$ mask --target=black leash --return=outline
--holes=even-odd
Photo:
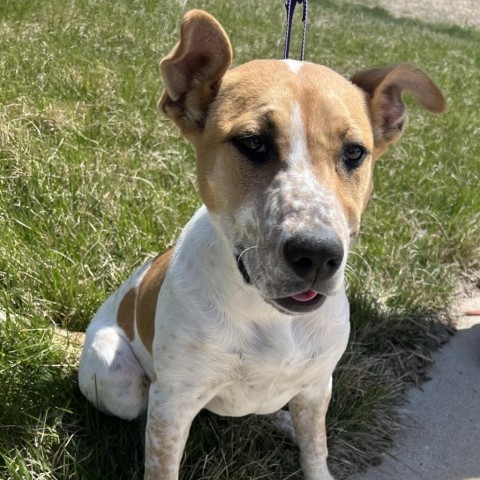
[[[304,61],[304,57],[306,34],[307,19],[308,11],[308,0],[285,0],[285,6],[287,11],[286,30],[285,44],[284,55],[284,59],[289,59],[289,53],[291,33],[294,11],[297,4],[303,4],[303,14],[302,18],[303,26],[303,32],[300,61]]]

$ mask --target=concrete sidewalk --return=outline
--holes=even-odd
[[[405,407],[406,416],[405,429],[398,437],[395,447],[386,453],[382,465],[369,469],[365,474],[354,476],[356,480],[480,480],[480,316],[462,316],[457,326],[458,332],[451,341],[434,355],[434,365],[430,372],[431,380],[422,385],[422,389],[412,389],[408,396],[408,403]],[[461,303],[461,312],[480,308],[480,294]]]

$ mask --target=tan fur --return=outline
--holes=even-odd
[[[289,403],[289,407],[292,417],[296,442],[300,449],[302,468],[305,476],[309,478],[314,476],[319,467],[326,459],[320,456],[318,452],[327,452],[326,424],[325,421],[332,391],[330,386],[325,392],[323,396],[314,396],[307,401],[303,398],[298,398],[294,399]],[[312,424],[316,425],[315,429],[309,428]]]
[[[173,248],[165,253],[156,257],[145,274],[139,287],[136,303],[136,328],[142,342],[150,353],[152,352],[152,345],[154,333],[155,311],[156,313],[158,295],[164,280],[173,251]]]
[[[136,290],[135,288],[131,288],[127,293],[122,300],[119,306],[117,314],[117,324],[123,329],[127,336],[130,341],[133,341],[135,337],[135,312]]]
[[[322,158],[313,158],[314,172],[319,181],[338,196],[352,230],[356,230],[360,221],[360,217],[369,198],[370,182],[370,174],[375,157],[371,155],[360,168],[348,174],[343,169],[339,168],[338,158],[343,144],[346,140],[356,140],[364,144],[370,154],[373,149],[373,141],[367,107],[363,100],[363,93],[356,89],[352,89],[349,81],[340,77],[334,72],[324,67],[325,72],[319,72],[317,65],[306,64],[302,68],[302,84],[306,84],[303,92],[299,92],[298,98],[302,105],[303,123],[307,128],[307,140],[309,152],[322,152]],[[336,97],[322,96],[318,93],[326,90],[336,92]],[[319,101],[324,107],[319,112],[317,105]]]
[[[181,460],[180,456],[183,452],[183,449],[179,449],[178,445],[184,445],[188,435],[189,424],[185,427],[180,426],[179,421],[177,425],[175,420],[167,420],[161,415],[149,416],[149,421],[154,427],[152,430],[158,435],[151,441],[147,442],[145,454],[146,458],[145,471],[145,479],[150,478],[154,479],[173,478],[178,478],[178,468]],[[147,440],[149,433],[147,430]]]

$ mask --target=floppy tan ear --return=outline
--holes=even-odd
[[[427,74],[417,67],[409,64],[399,64],[384,68],[378,68],[356,72],[350,80],[366,92],[373,127],[375,147],[377,156],[381,155],[389,145],[399,140],[405,128],[407,116],[405,105],[402,98],[404,92],[409,92],[425,108],[429,111],[436,114],[444,112],[446,108],[446,102],[440,90]]]
[[[180,127],[183,132],[194,129],[201,129],[204,124],[208,107],[217,94],[221,79],[231,64],[232,52],[230,42],[224,30],[217,20],[207,13],[200,10],[191,10],[184,15],[181,26],[181,37],[179,42],[165,58],[160,63],[161,73],[164,81],[165,91],[159,103],[159,108]]]

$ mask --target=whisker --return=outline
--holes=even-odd
[[[244,254],[250,250],[259,248],[257,247],[259,246],[253,246],[245,249],[241,252],[237,259],[237,263],[240,264],[241,258]]]

